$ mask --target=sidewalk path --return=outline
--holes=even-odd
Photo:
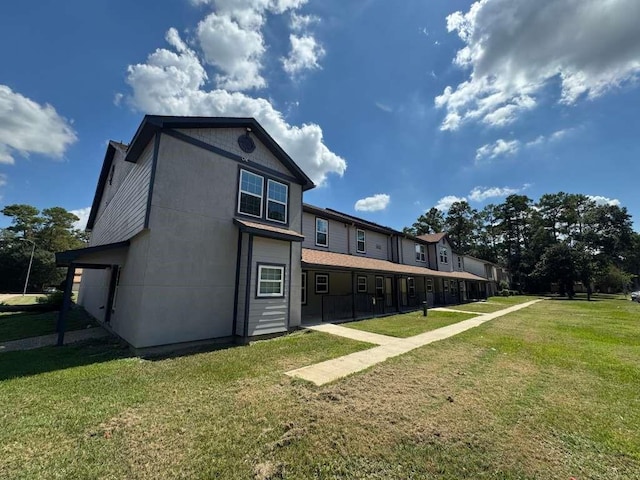
[[[21,294],[0,294],[0,302],[2,302],[11,298],[21,296]]]
[[[543,300],[539,299],[520,304],[491,313],[483,314],[476,317],[408,338],[398,338],[364,332],[329,324],[309,327],[314,330],[322,331],[349,338],[379,344],[379,346],[373,348],[286,372],[289,376],[302,378],[318,385],[322,385],[354,373],[364,370],[385,360],[408,352],[414,349],[455,335],[482,324],[488,321],[530,306]]]
[[[14,351],[29,350],[49,346],[57,345],[57,333],[48,335],[27,338],[0,343],[0,353]],[[101,327],[94,327],[82,330],[69,331],[65,332],[65,345],[90,339],[107,337],[111,334]]]

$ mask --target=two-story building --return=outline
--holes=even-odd
[[[413,236],[337,211],[303,204],[303,192],[315,186],[309,178],[253,118],[170,117],[146,115],[129,145],[109,141],[87,226],[91,233],[89,247],[57,254],[57,264],[68,267],[67,283],[72,283],[75,269],[83,269],[78,301],[94,317],[138,350],[170,344],[233,340],[286,332],[306,321],[328,321],[388,314],[418,308],[426,301],[430,306],[459,303],[475,297],[468,293],[485,291],[486,271],[464,269],[467,259],[454,254],[446,234]]]

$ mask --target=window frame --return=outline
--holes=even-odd
[[[423,263],[426,263],[426,250],[425,245],[420,244],[416,243],[415,245],[416,257],[416,261]]]
[[[315,217],[315,245],[318,246],[328,248],[329,244],[329,220],[325,219],[321,217]],[[318,224],[319,220],[326,223],[326,232],[320,232],[319,233]],[[318,234],[320,233],[324,233],[326,236],[326,243],[324,244],[318,242]]]
[[[444,264],[448,265],[448,252],[446,248],[442,247],[441,246],[440,253],[440,261],[443,265]]]
[[[315,293],[318,294],[329,294],[329,275],[327,274],[320,273],[316,273],[314,279]],[[318,287],[319,282],[318,281],[319,278],[325,278],[326,289],[322,290],[319,290]]]
[[[449,291],[449,281],[445,279],[443,282],[443,291],[448,293]]]
[[[431,279],[426,279],[426,292],[428,293],[432,293],[433,291],[433,280]]]
[[[359,253],[366,253],[366,234],[365,230],[357,228],[356,231],[356,252]],[[363,237],[361,241],[359,238],[359,234],[360,234],[361,232]],[[363,247],[362,249],[358,248],[360,243],[362,243]]]
[[[266,205],[265,214],[266,220],[278,223],[284,224],[288,224],[288,214],[289,192],[289,185],[279,181],[267,178],[267,184]],[[269,198],[270,184],[277,184],[284,187],[286,190],[286,200],[284,203],[279,200]],[[279,220],[269,217],[269,202],[273,202],[277,204],[284,205],[284,221]]]
[[[356,280],[357,288],[357,293],[368,293],[368,280],[366,276],[359,275]],[[364,284],[362,285],[360,280],[364,280]],[[361,289],[361,286],[365,287],[363,288],[365,289]]]
[[[413,277],[407,277],[407,288],[408,296],[413,299],[416,295],[415,278]]]
[[[376,276],[375,279],[375,294],[376,298],[380,299],[384,298],[385,294],[384,281],[384,277],[382,276]],[[380,279],[380,285],[377,284]]]
[[[301,272],[301,305],[306,305],[307,303],[307,273],[308,272],[305,271]]]
[[[256,289],[256,298],[260,299],[279,298],[285,298],[285,292],[286,264],[258,263],[257,266]],[[261,275],[264,269],[268,269],[279,270],[281,273],[281,277],[278,282],[280,285],[280,293],[262,293],[260,287],[263,282],[276,282],[276,280],[267,279],[263,280]]]
[[[460,256],[458,256],[458,268],[462,270],[463,269],[462,262],[462,257]]]
[[[263,218],[264,194],[264,176],[258,174],[249,170],[242,168],[240,168],[238,180],[238,192],[236,213],[247,216],[255,218]],[[244,193],[253,197],[260,198],[260,214],[258,215],[241,211],[241,199],[243,193]],[[252,192],[244,191],[242,188],[242,183],[243,173],[246,173],[250,175],[253,175],[261,179],[261,195],[259,196]]]

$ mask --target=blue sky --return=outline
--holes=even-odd
[[[255,116],[319,186],[305,195],[305,202],[336,209],[399,229],[435,204],[444,209],[455,199],[466,198],[474,208],[501,201],[509,193],[521,192],[533,198],[560,190],[591,195],[601,202],[620,202],[639,221],[640,142],[637,115],[640,100],[640,28],[640,3],[635,0],[557,0],[405,1],[401,2],[321,0],[136,0],[13,1],[1,7],[0,25],[0,204],[27,203],[42,208],[58,205],[87,215],[108,139],[129,142],[144,114]]]

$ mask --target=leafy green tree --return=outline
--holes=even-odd
[[[574,284],[579,279],[578,268],[573,250],[565,243],[557,243],[547,248],[537,264],[533,272],[533,276],[542,281],[550,283],[557,282],[559,287],[560,294],[573,298],[574,294]]]
[[[0,230],[0,291],[21,291],[24,285],[33,245],[31,241],[35,243],[35,247],[28,289],[32,291],[39,291],[43,286],[59,284],[64,277],[64,272],[55,266],[55,253],[60,251],[81,248],[86,244],[86,233],[74,229],[74,223],[78,221],[78,217],[61,207],[46,208],[41,212],[33,206],[16,204],[4,207],[1,212],[11,218],[11,226]]]
[[[475,243],[475,233],[477,229],[477,211],[470,206],[467,201],[454,202],[449,209],[445,221],[445,229],[456,250],[461,253],[469,253],[472,249]]]
[[[417,236],[420,235],[443,232],[444,223],[444,216],[442,212],[434,207],[430,209],[430,210],[419,216],[415,223],[410,227],[404,227],[403,232],[412,234]]]

